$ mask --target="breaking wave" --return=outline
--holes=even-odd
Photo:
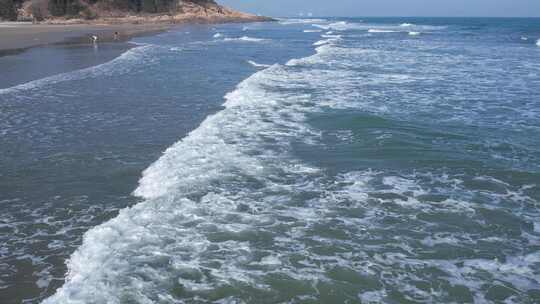
[[[369,29],[368,32],[371,33],[398,33],[399,31],[392,30],[380,29]]]
[[[254,61],[250,60],[246,61],[251,65],[258,68],[267,68],[271,66],[272,65],[264,64],[257,63]]]
[[[225,109],[209,117],[185,138],[165,151],[163,156],[145,171],[134,194],[145,199],[143,203],[121,211],[118,217],[86,232],[82,246],[71,256],[68,264],[69,270],[65,285],[43,303],[70,303],[74,301],[107,303],[117,303],[119,299],[154,302],[158,299],[173,300],[173,293],[163,293],[179,284],[191,292],[199,292],[234,282],[259,285],[256,271],[247,270],[241,261],[252,255],[254,249],[241,238],[250,238],[255,227],[275,221],[270,214],[250,214],[248,210],[272,207],[269,203],[257,202],[258,195],[264,200],[273,199],[269,192],[285,190],[291,185],[275,180],[272,176],[306,177],[319,171],[287,158],[291,139],[297,138],[310,139],[312,132],[303,122],[302,108],[309,104],[309,99],[288,96],[266,88],[270,85],[276,88],[285,87],[300,79],[291,78],[287,67],[275,65],[255,74],[238,85],[237,89],[226,96]],[[212,258],[202,259],[207,255],[216,255],[221,266],[211,271],[212,279],[193,280]],[[252,261],[261,267],[274,267],[281,263],[277,256],[267,255]],[[245,190],[246,183],[255,183],[263,187],[256,191]],[[230,221],[230,216],[240,216],[239,221]],[[145,277],[132,277],[134,270]],[[221,233],[222,242],[214,240]],[[299,186],[304,182],[300,179],[296,181]]]
[[[399,25],[385,25],[381,24],[369,23],[351,23],[343,21],[327,24],[313,24],[313,26],[326,30],[343,31],[367,31],[381,33],[397,32],[412,31],[436,31],[446,29],[446,27],[444,26],[418,25],[406,23]]]
[[[317,27],[326,30],[333,30],[342,31],[350,29],[354,29],[358,24],[354,23],[350,23],[343,21],[339,21],[341,22],[337,22],[328,24],[313,24],[314,27]]]
[[[308,24],[320,22],[326,22],[326,20],[324,19],[311,18],[307,18],[305,19],[279,19],[279,23],[283,25],[302,24]]]
[[[536,266],[540,261],[540,254],[527,245],[539,243],[538,227],[529,222],[538,218],[537,203],[538,185],[514,185],[490,176],[470,176],[421,169],[407,171],[346,169],[338,173],[327,172],[300,160],[293,150],[294,145],[316,146],[326,134],[308,124],[309,115],[325,113],[325,109],[337,110],[360,109],[364,112],[381,114],[376,123],[392,128],[386,118],[394,114],[401,119],[412,112],[441,110],[447,118],[460,119],[461,105],[425,103],[419,95],[409,99],[390,98],[382,104],[371,99],[385,92],[380,89],[390,87],[402,95],[415,93],[398,88],[411,83],[423,81],[422,75],[441,69],[425,56],[356,46],[339,46],[342,41],[333,36],[333,43],[322,39],[313,56],[291,60],[285,65],[274,65],[252,75],[226,96],[223,110],[209,117],[195,130],[165,151],[162,157],[145,170],[134,193],[144,201],[120,212],[116,218],[85,233],[83,243],[71,257],[66,284],[43,303],[155,303],[196,302],[208,299],[217,303],[236,303],[247,288],[259,294],[280,295],[291,285],[303,294],[286,300],[318,300],[327,292],[346,290],[352,301],[390,302],[397,297],[413,302],[486,302],[486,286],[495,281],[513,288],[508,302],[518,303],[539,286]],[[366,142],[367,131],[358,133],[336,134],[340,141],[348,141],[359,135],[359,142]],[[395,61],[399,70],[364,73]],[[467,113],[478,111],[469,99],[464,99]],[[379,134],[378,141],[388,140],[393,135]],[[455,65],[447,55],[441,64]],[[482,126],[483,120],[477,119],[474,126]],[[514,223],[503,230],[501,223]],[[495,252],[492,248],[503,248],[507,251]],[[459,70],[466,76],[469,70]]]
[[[225,38],[224,41],[233,41],[250,42],[263,42],[268,41],[267,39],[259,38],[255,38],[247,36],[241,36],[243,37],[235,38]]]

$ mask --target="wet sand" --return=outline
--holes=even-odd
[[[17,53],[32,47],[56,44],[91,44],[90,35],[97,35],[99,38],[99,42],[107,42],[114,41],[114,33],[119,32],[118,41],[126,41],[136,36],[156,33],[170,28],[173,25],[157,24],[130,24],[108,25],[91,25],[85,24],[63,25],[37,24],[14,22],[8,22],[4,23],[0,23],[0,56]]]

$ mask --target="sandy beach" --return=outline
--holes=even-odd
[[[28,22],[0,22],[0,56],[18,52],[31,47],[63,43],[92,43],[89,36],[95,35],[99,37],[99,42],[104,42],[116,40],[126,41],[135,36],[159,32],[179,24],[207,23],[205,24],[271,21],[271,18],[244,13],[220,5],[213,1],[203,2],[182,2],[175,12],[149,14],[118,10],[96,6],[88,7],[88,10],[92,9],[96,17],[89,19],[78,16],[47,17],[38,24]],[[118,31],[118,37],[114,36]],[[26,12],[27,18],[30,13]]]
[[[54,44],[87,43],[91,43],[90,39],[90,35],[97,35],[100,41],[113,41],[115,32],[119,32],[118,41],[125,41],[130,39],[135,36],[154,33],[168,29],[173,25],[166,24],[129,24],[107,25],[77,24],[67,25],[36,24],[16,22],[2,22],[0,25],[0,56],[18,52],[31,47]]]

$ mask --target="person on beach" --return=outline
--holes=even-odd
[[[114,40],[118,40],[119,38],[119,33],[116,31],[114,34]]]
[[[97,43],[98,39],[99,38],[95,35],[93,35],[89,38],[91,38],[91,40],[95,45]]]

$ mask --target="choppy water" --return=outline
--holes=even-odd
[[[533,303],[540,301],[540,52],[540,19],[401,19],[335,19],[283,20],[279,23],[182,28],[154,37],[139,39],[137,45],[114,60],[95,66],[0,89],[1,193],[0,297],[10,301],[54,303],[417,303]],[[69,270],[63,281],[65,259]]]

